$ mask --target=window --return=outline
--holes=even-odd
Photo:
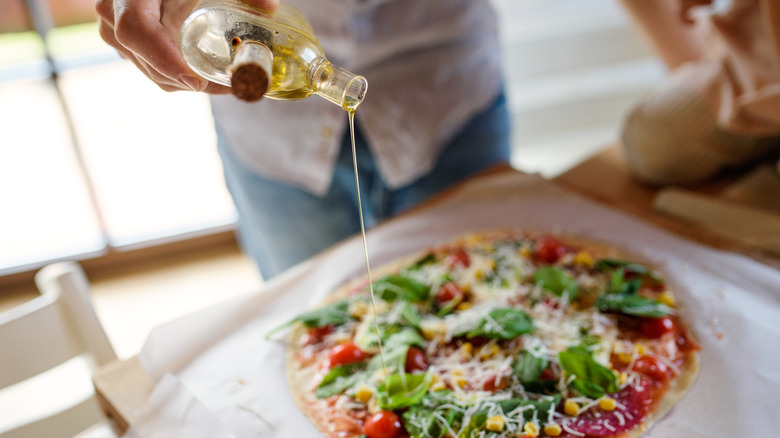
[[[236,216],[223,182],[208,98],[200,93],[164,93],[131,64],[120,59],[99,37],[92,0],[5,0],[0,7],[0,155],[0,204],[3,210],[0,228],[0,275],[38,268],[47,262],[65,258],[91,258],[116,250],[123,250],[233,228]],[[44,20],[49,11],[56,26],[42,37],[32,29],[31,15],[24,12],[28,3],[32,8],[44,6]]]

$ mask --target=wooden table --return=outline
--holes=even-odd
[[[554,182],[569,190],[638,217],[674,233],[716,248],[742,253],[780,269],[780,258],[723,238],[697,226],[674,220],[653,210],[653,200],[658,190],[638,183],[632,179],[617,147],[610,147],[556,178]],[[146,375],[139,362],[137,356],[129,359],[110,364],[99,370],[93,377],[97,395],[107,415],[115,421],[118,428],[124,432],[143,412],[147,398],[154,386],[154,382]],[[493,169],[490,173],[515,171],[508,167]],[[436,202],[448,193],[426,203],[426,206]],[[712,186],[701,189],[706,192],[714,189]]]

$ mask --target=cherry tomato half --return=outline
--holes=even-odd
[[[333,367],[342,365],[346,365],[362,361],[366,359],[368,355],[360,349],[357,345],[350,341],[348,341],[334,347],[329,354],[329,367]]]
[[[658,338],[674,330],[674,324],[671,318],[667,317],[653,318],[642,318],[639,325],[640,333],[645,336],[651,338]]]
[[[507,376],[502,376],[498,377],[498,379],[496,375],[491,375],[483,384],[483,389],[486,391],[495,392],[503,389],[509,386],[510,382],[510,378]]]
[[[540,238],[536,243],[534,247],[534,254],[541,260],[547,263],[555,263],[561,257],[567,253],[567,249],[561,242],[554,238],[549,236]]]
[[[633,366],[634,370],[651,378],[659,382],[665,382],[670,376],[669,369],[666,364],[656,357],[648,355],[644,355],[636,360]]]
[[[460,266],[465,267],[469,267],[471,262],[470,257],[467,253],[462,251],[459,251],[449,255],[446,260],[447,264],[451,267],[455,267]]]
[[[407,352],[405,364],[405,370],[407,373],[411,373],[415,371],[423,371],[428,368],[428,364],[427,359],[423,351],[416,347],[410,347]]]
[[[436,295],[436,299],[441,303],[446,303],[454,299],[464,297],[464,292],[455,283],[449,282],[443,284],[439,290]]]
[[[394,412],[383,410],[373,415],[367,419],[364,425],[364,434],[369,438],[396,438],[400,436],[402,429],[400,419]]]

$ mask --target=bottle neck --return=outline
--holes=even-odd
[[[325,59],[322,59],[310,69],[310,79],[313,85],[313,92],[338,105],[350,112],[354,112],[364,99],[367,90],[368,84],[367,80],[362,76],[354,74],[342,68],[333,65]]]

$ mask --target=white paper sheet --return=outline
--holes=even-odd
[[[697,437],[776,436],[778,421],[774,413],[780,387],[780,272],[737,254],[718,251],[681,239],[647,224],[574,195],[533,176],[512,173],[478,179],[432,207],[382,225],[368,232],[368,242],[372,265],[377,266],[467,232],[499,228],[511,228],[561,232],[595,238],[642,255],[659,267],[676,288],[681,311],[702,347],[702,369],[700,377],[686,397],[648,433],[649,437]],[[354,238],[268,282],[261,292],[241,297],[155,329],[139,357],[151,376],[158,378],[168,372],[175,373],[182,385],[235,437],[318,437],[316,430],[294,404],[287,387],[284,363],[284,346],[278,341],[266,341],[265,333],[318,302],[341,283],[365,273],[361,239]],[[168,436],[189,436],[183,432],[177,435],[170,426]]]

